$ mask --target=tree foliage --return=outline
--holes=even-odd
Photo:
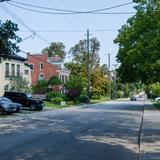
[[[106,65],[100,66],[100,56],[99,58],[100,42],[96,39],[98,38],[93,38],[89,40],[90,48],[90,53],[87,52],[87,40],[80,40],[79,43],[70,49],[69,53],[73,55],[73,61],[69,63],[65,64],[65,68],[66,66],[71,72],[72,79],[68,82],[70,82],[70,86],[73,88],[78,86],[74,86],[78,83],[81,86],[83,86],[81,92],[86,93],[87,83],[88,79],[88,75],[87,71],[88,65],[89,63],[90,69],[90,79],[92,92],[97,92],[95,93],[102,94],[104,91],[105,93],[107,80],[106,74],[108,74],[108,69]]]
[[[29,83],[28,81],[20,76],[14,76],[10,77],[10,86],[11,90],[10,88],[11,91],[22,92],[26,92],[30,90]]]
[[[56,86],[57,85],[61,85],[62,84],[60,80],[57,76],[54,76],[50,77],[50,78],[47,83],[48,83],[48,85]]]
[[[65,49],[65,45],[61,42],[52,42],[50,46],[43,49],[42,52],[42,53],[46,52],[48,54],[48,58],[49,57],[59,56],[62,60],[65,58],[66,54]]]
[[[137,14],[128,19],[127,23],[124,25],[122,27],[119,31],[119,33],[117,37],[114,42],[118,44],[119,44],[119,49],[117,57],[118,62],[120,62],[121,66],[119,67],[118,72],[123,82],[130,82],[141,81],[146,83],[150,83],[158,81],[160,81],[160,44],[160,5],[159,0],[133,0],[136,4],[135,8],[137,12],[135,13]]]
[[[39,80],[36,85],[32,87],[33,91],[33,93],[38,94],[46,94],[48,89],[48,82],[45,80]]]
[[[18,43],[22,40],[14,33],[19,30],[18,27],[18,25],[14,23],[9,20],[7,20],[7,21],[3,23],[4,22],[0,21],[0,57],[5,57],[3,58],[9,57],[7,56],[20,52],[19,47],[17,47],[17,43]]]

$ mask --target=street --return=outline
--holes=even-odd
[[[138,160],[139,156],[139,150],[138,139],[140,134],[140,130],[143,111],[144,101],[137,101],[133,102],[127,101],[119,101],[115,102],[109,102],[83,107],[72,107],[64,109],[36,112],[14,120],[6,120],[3,118],[0,122],[0,160]]]

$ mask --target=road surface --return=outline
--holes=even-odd
[[[138,101],[134,102],[126,101],[120,101],[118,102],[110,102],[84,107],[73,107],[65,109],[44,111],[22,116],[20,118],[2,119],[0,122],[0,160],[138,160],[139,155],[138,138],[140,133],[140,129],[143,111],[144,101]]]

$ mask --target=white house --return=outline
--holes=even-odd
[[[27,80],[31,85],[31,67],[26,63],[26,59],[17,55],[18,54],[15,54],[10,56],[7,59],[1,58],[0,67],[0,96],[3,96],[4,92],[8,90],[10,90],[10,77],[13,76],[21,76]]]

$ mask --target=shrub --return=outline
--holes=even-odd
[[[61,93],[57,92],[49,92],[47,95],[47,100],[51,100],[51,98],[60,97],[61,97]]]
[[[118,98],[123,98],[124,96],[124,92],[120,90],[116,92],[118,93],[117,94]]]
[[[88,103],[89,101],[88,97],[85,95],[80,95],[79,98],[78,98],[81,103]]]
[[[60,104],[63,100],[64,102],[63,98],[57,97],[53,98],[51,98],[51,103],[56,104]]]
[[[75,101],[80,95],[81,91],[77,88],[73,89],[70,89],[67,94],[66,94],[69,99]]]

